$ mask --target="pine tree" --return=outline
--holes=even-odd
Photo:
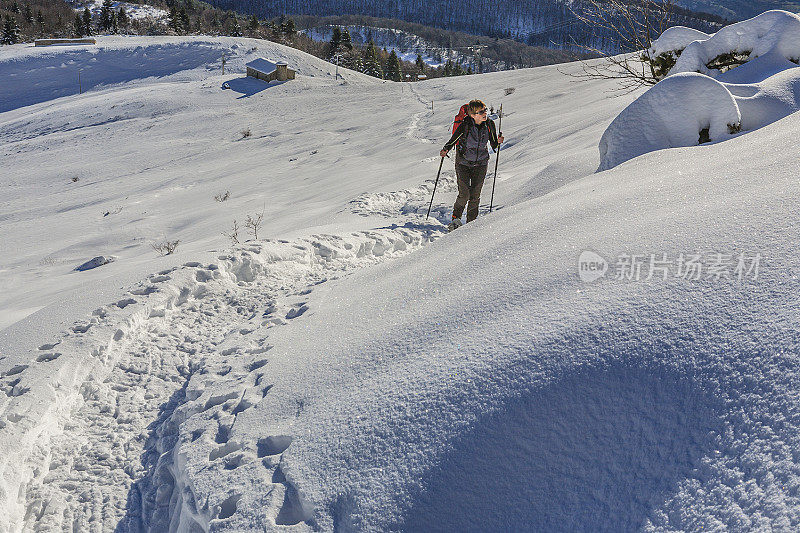
[[[293,19],[289,18],[282,24],[281,29],[282,33],[288,37],[293,37],[297,32],[295,23]]]
[[[388,58],[386,71],[387,73],[387,78],[396,81],[402,81],[402,73],[400,64],[399,59],[395,51],[396,50],[392,50]]]
[[[190,30],[191,23],[186,9],[182,7],[178,14],[179,20],[179,24],[182,29],[187,34]]]
[[[112,26],[112,12],[113,12],[111,0],[104,0],[102,4],[99,21],[99,28],[103,31],[109,31]]]
[[[130,20],[128,15],[124,7],[125,6],[121,6],[117,15],[118,24],[121,28],[125,29],[130,25]]]
[[[340,28],[338,26],[334,26],[330,43],[331,54],[335,54],[337,51],[341,43],[341,39],[342,35]]]
[[[242,31],[237,17],[235,16],[234,15],[230,31],[229,30],[229,35],[235,37],[241,37],[242,35]]]
[[[75,17],[74,26],[73,30],[76,37],[78,38],[82,37],[86,35],[84,29],[83,20],[80,14],[76,13]]]
[[[356,51],[350,51],[346,52],[342,59],[340,64],[345,67],[359,72],[364,72],[364,62],[362,57],[360,53]]]
[[[373,41],[369,41],[367,48],[365,49],[364,60],[364,64],[363,73],[382,79],[384,76],[380,61],[379,55]]]
[[[257,18],[255,14],[253,14],[250,19],[249,24],[249,28],[251,32],[253,32],[257,31],[259,27],[259,23]]]
[[[29,4],[26,4],[24,10],[24,20],[26,24],[30,25],[34,22],[34,18],[32,10]]]
[[[14,44],[20,41],[20,30],[14,18],[10,16],[6,15],[3,26],[2,38],[0,38],[0,44]]]
[[[36,22],[39,29],[39,33],[41,37],[44,33],[45,21],[44,16],[41,10],[38,10],[36,16]]]
[[[176,8],[174,6],[169,9],[168,15],[168,23],[169,27],[173,29],[174,31],[179,32],[180,30],[180,22],[179,15]]]
[[[83,23],[82,27],[84,35],[92,35],[92,16],[90,11],[88,7],[85,7],[83,13]]]
[[[348,50],[352,50],[353,46],[350,33],[346,27],[345,28],[341,35],[341,45]]]
[[[419,73],[423,74],[425,73],[426,65],[421,55],[419,53],[416,60],[416,65],[419,72]]]
[[[14,0],[14,1],[11,6],[10,10],[12,13],[19,14],[21,11],[18,4],[16,0]]]

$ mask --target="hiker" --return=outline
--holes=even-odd
[[[491,143],[492,147],[495,151],[504,140],[502,133],[498,136],[494,122],[488,118],[486,105],[480,100],[474,99],[466,105],[466,115],[455,130],[451,138],[444,146],[440,152],[442,158],[447,157],[449,151],[453,146],[457,146],[455,164],[458,189],[458,195],[454,205],[451,226],[455,228],[461,225],[460,220],[465,207],[468,203],[467,214],[467,223],[477,218],[481,191],[488,167],[489,154],[486,145],[487,141]]]

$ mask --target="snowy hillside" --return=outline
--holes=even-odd
[[[120,8],[124,8],[129,18],[133,20],[150,18],[155,19],[166,19],[168,16],[168,11],[146,4],[142,4],[126,2],[112,2],[112,6],[113,10],[118,12]],[[102,9],[103,0],[89,0],[83,1],[79,0],[75,2],[71,2],[77,12],[82,12],[86,6],[94,16],[99,17]]]
[[[794,530],[800,525],[798,303],[796,137],[800,116],[792,114],[722,142],[648,152],[597,174],[602,133],[640,93],[609,100],[610,82],[577,83],[560,71],[579,72],[574,64],[396,85],[349,71],[335,81],[331,64],[278,45],[244,38],[101,38],[97,48],[37,49],[22,45],[3,48],[0,69],[12,82],[0,97],[0,143],[4,165],[0,211],[0,531],[594,531]],[[455,195],[452,161],[446,161],[430,220],[425,217],[442,146],[458,107],[473,96],[506,110],[494,212],[448,235],[444,230]],[[244,63],[257,56],[284,60],[299,73],[295,81],[268,84],[243,78]],[[180,240],[175,254],[159,257],[151,244]],[[97,255],[114,261],[84,272],[73,269]],[[256,240],[241,226],[264,212]],[[237,245],[229,238],[234,218],[240,226]]]
[[[447,50],[435,47],[418,36],[397,29],[350,25],[341,28],[342,30],[347,29],[353,43],[359,45],[366,45],[371,41],[379,48],[385,48],[389,51],[395,51],[400,59],[411,62],[415,62],[419,54],[422,58],[425,64],[432,67],[437,67],[445,63],[441,56],[447,54]],[[319,41],[330,42],[333,32],[333,26],[323,26],[304,31],[313,39]],[[466,56],[455,55],[451,58],[459,62],[468,63]],[[435,53],[439,58],[432,57]]]

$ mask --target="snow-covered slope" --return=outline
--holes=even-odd
[[[382,83],[345,72],[346,85],[324,72],[330,66],[289,50],[285,59],[298,64],[298,80],[268,87],[200,66],[165,78],[134,79],[0,113],[7,195],[0,207],[0,250],[6,327],[0,339],[0,530],[361,531],[792,530],[799,525],[797,410],[797,197],[793,133],[800,125],[795,114],[725,143],[650,152],[597,175],[599,137],[635,95],[607,100],[604,83],[577,84],[553,67],[403,84]],[[449,160],[438,184],[432,218],[424,218],[443,143],[458,105],[474,96],[507,110],[494,211],[448,236],[442,232],[455,192]],[[264,209],[260,239],[232,247],[221,232]],[[164,239],[181,239],[177,254],[158,259],[149,244]],[[282,50],[264,42],[219,39],[219,48]],[[83,273],[71,270],[94,255],[116,255],[116,261]],[[18,62],[37,61],[38,51],[17,49]],[[152,46],[193,42],[153,38]],[[13,314],[44,307],[16,323]],[[590,272],[606,273],[589,284]]]

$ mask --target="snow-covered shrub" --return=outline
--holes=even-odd
[[[601,164],[598,171],[607,170],[625,161],[651,151],[672,147],[699,145],[702,131],[707,129],[707,140],[714,141],[721,140],[738,130],[741,119],[739,108],[733,96],[723,84],[707,76],[695,73],[685,73],[668,77],[647,91],[620,113],[606,130],[600,141]]]
[[[716,77],[732,68],[754,59],[769,55],[789,61],[796,62],[800,56],[800,16],[786,11],[772,10],[763,13],[751,19],[727,26],[711,36],[685,27],[673,27],[664,32],[653,44],[648,54],[654,58],[673,55],[676,60],[674,66],[669,70],[669,74],[676,74],[684,72],[699,72],[712,77]]]
[[[672,147],[693,145],[723,139],[729,135],[762,127],[800,110],[800,70],[796,67],[800,54],[800,16],[784,11],[775,10],[724,28],[710,36],[689,28],[673,27],[664,32],[642,56],[649,58],[657,77],[665,77],[622,112],[607,129],[600,142],[601,162],[599,170],[605,170],[646,152]]]
[[[704,40],[709,39],[710,35],[696,29],[680,26],[675,26],[665,30],[659,38],[653,42],[651,47],[646,53],[642,53],[641,59],[651,65],[654,74],[657,79],[662,79],[668,75],[676,63],[685,48],[692,42],[698,40]]]
[[[180,241],[176,240],[172,241],[166,240],[165,241],[151,244],[152,248],[161,255],[171,255],[176,249]]]

